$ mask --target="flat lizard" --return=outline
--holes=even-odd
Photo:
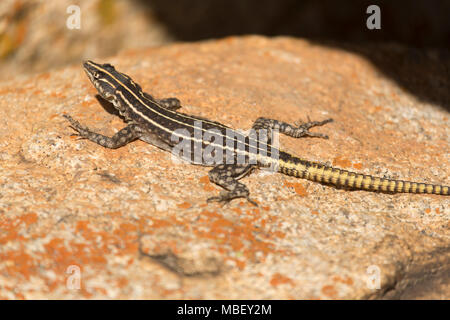
[[[249,197],[249,189],[238,180],[250,173],[254,168],[271,167],[280,173],[342,188],[391,193],[420,193],[444,195],[450,195],[450,186],[413,182],[378,177],[348,171],[317,162],[305,160],[275,148],[271,140],[273,130],[294,138],[311,137],[328,138],[325,134],[309,132],[311,128],[329,123],[332,119],[320,121],[309,121],[296,126],[280,121],[261,117],[256,120],[252,127],[256,135],[246,135],[220,123],[200,117],[179,112],[181,105],[177,98],[157,99],[146,93],[129,76],[117,71],[111,64],[100,64],[86,60],[83,65],[85,71],[102,98],[109,100],[129,124],[111,137],[96,133],[81,124],[68,115],[64,115],[78,135],[107,148],[119,148],[139,138],[166,151],[173,151],[180,140],[192,144],[192,152],[182,153],[192,163],[215,167],[209,171],[209,180],[225,189],[217,196],[209,198],[208,201],[227,202],[236,198],[245,198],[253,204],[257,204]],[[215,155],[219,155],[219,161],[211,162],[211,158],[201,156],[206,150],[212,151],[213,158],[217,160]],[[205,138],[207,132],[215,134],[214,140]]]

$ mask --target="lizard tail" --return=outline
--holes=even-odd
[[[317,162],[313,162],[298,158],[284,153],[284,157],[280,157],[278,171],[284,174],[317,182],[332,185],[337,187],[361,190],[390,193],[415,193],[445,195],[450,195],[450,187],[441,185],[414,182],[399,180],[376,177],[370,175],[366,175],[328,166]]]

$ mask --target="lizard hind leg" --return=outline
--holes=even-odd
[[[244,165],[228,164],[222,164],[218,165],[208,172],[210,181],[226,189],[221,192],[219,196],[208,198],[207,202],[217,202],[226,203],[234,199],[239,198],[245,198],[251,203],[256,206],[258,206],[256,202],[250,199],[249,195],[249,191],[247,187],[242,183],[237,180],[242,178],[252,170],[254,166],[249,164]]]
[[[308,118],[308,122],[303,123],[299,124],[291,125],[285,122],[268,118],[260,117],[254,123],[252,127],[254,129],[265,129],[269,131],[268,135],[271,136],[270,130],[279,130],[279,132],[291,137],[297,138],[304,137],[317,137],[321,138],[328,139],[328,136],[324,134],[311,132],[308,130],[317,126],[322,126],[328,123],[333,121],[333,119],[328,119],[321,121],[310,121]]]

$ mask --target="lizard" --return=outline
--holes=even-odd
[[[195,146],[184,157],[191,163],[214,167],[208,172],[209,180],[223,188],[219,195],[208,198],[206,202],[219,202],[226,203],[235,198],[246,198],[251,204],[258,205],[249,197],[249,188],[239,180],[257,168],[273,167],[279,173],[329,185],[339,188],[389,193],[418,193],[444,195],[450,195],[450,187],[436,184],[413,182],[374,176],[349,171],[318,162],[303,159],[274,147],[272,141],[273,131],[295,138],[308,137],[329,138],[324,134],[309,131],[314,127],[322,126],[334,120],[328,119],[321,121],[309,121],[294,125],[281,121],[262,117],[258,117],[251,128],[258,134],[246,135],[218,122],[180,112],[181,102],[176,98],[157,99],[147,93],[127,75],[118,71],[110,64],[101,64],[88,60],[83,62],[83,69],[101,97],[109,101],[125,120],[128,125],[110,137],[94,132],[67,114],[62,115],[70,122],[71,127],[81,139],[87,139],[104,147],[113,149],[121,147],[137,139],[141,140],[167,151],[173,151],[180,140],[186,141]],[[212,147],[219,156],[216,162],[201,156],[194,160],[196,145],[200,153]],[[213,130],[216,134],[214,141],[207,140],[201,135]],[[226,153],[229,158],[221,157],[220,153]]]

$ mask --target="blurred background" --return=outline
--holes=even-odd
[[[450,57],[450,0],[412,0],[381,1],[351,0],[342,1],[322,0],[216,0],[212,1],[194,0],[74,0],[41,1],[37,0],[0,0],[0,70],[0,80],[13,77],[17,74],[43,72],[89,58],[102,58],[114,55],[123,50],[162,45],[177,41],[195,41],[219,38],[235,35],[257,34],[271,36],[282,35],[305,38],[323,45],[338,46],[365,55],[384,72],[407,86],[411,86],[403,74],[407,70],[416,74],[429,74],[435,69],[448,70]],[[377,4],[381,10],[381,30],[370,30],[366,28],[367,6]],[[80,29],[69,29],[66,24],[71,12],[66,11],[72,4],[80,7]],[[428,79],[434,87],[445,86],[449,80],[445,73],[443,79]],[[396,54],[395,43],[410,48],[407,53]],[[390,47],[378,47],[379,43],[390,43]],[[420,84],[414,90],[424,91]]]
[[[322,0],[212,0],[57,0],[53,1],[35,0],[0,0],[0,81],[10,79],[22,74],[42,72],[76,63],[88,58],[99,59],[115,55],[121,51],[167,44],[178,41],[190,42],[238,35],[255,34],[271,36],[283,35],[307,39],[320,45],[339,47],[365,56],[385,75],[393,79],[408,91],[426,100],[437,103],[450,111],[450,100],[448,92],[450,85],[450,0],[444,0],[348,0],[344,1]],[[370,30],[366,28],[367,6],[377,4],[381,10],[381,30]],[[66,24],[71,13],[67,11],[72,4],[80,7],[80,29],[69,29]]]

